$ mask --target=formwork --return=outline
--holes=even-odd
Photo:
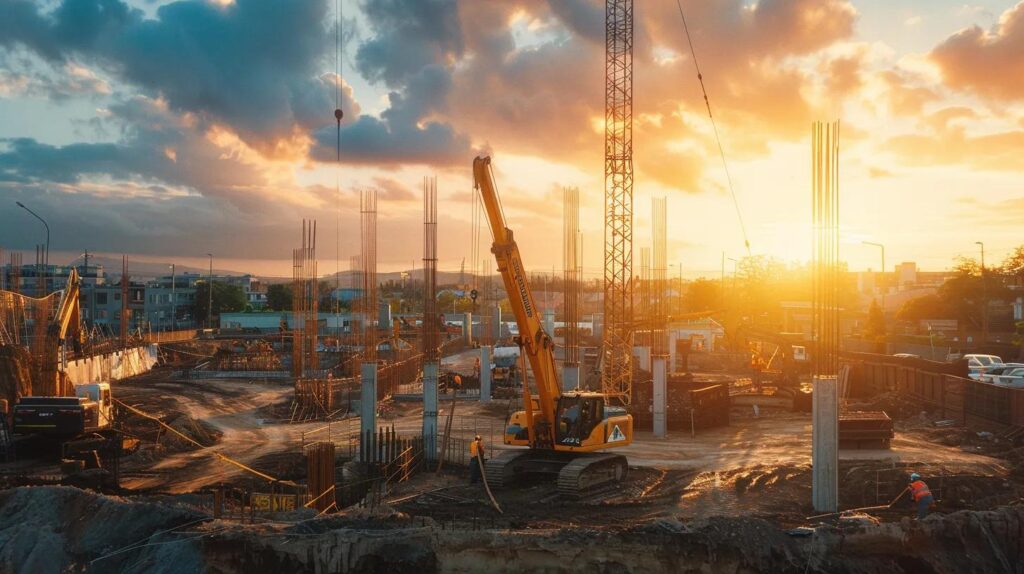
[[[894,433],[893,423],[890,417],[883,411],[853,411],[839,414],[839,449],[889,449]]]
[[[697,379],[690,374],[670,374],[666,383],[666,408],[667,430],[672,431],[689,431],[729,425],[730,403],[727,383]],[[651,380],[634,383],[630,411],[634,419],[635,428],[650,429],[653,425],[653,385]]]

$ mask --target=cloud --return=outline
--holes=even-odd
[[[920,167],[963,165],[980,170],[1017,172],[1024,171],[1024,162],[1019,161],[1024,154],[1024,130],[1015,130],[982,135],[969,135],[964,128],[956,125],[948,125],[932,134],[911,134],[899,136],[890,139],[881,147],[898,156],[904,165]]]
[[[201,115],[210,120],[229,124],[253,146],[272,150],[278,140],[291,137],[296,127],[307,128],[327,123],[331,118],[334,86],[318,77],[319,64],[329,43],[325,26],[326,4],[323,0],[240,0],[224,7],[200,0],[177,1],[158,7],[155,19],[146,19],[142,12],[119,0],[63,0],[52,12],[42,13],[38,4],[20,0],[9,0],[0,30],[0,46],[12,49],[21,46],[58,65],[80,60],[99,66],[150,95],[166,100],[172,109]]]
[[[990,98],[1002,100],[1018,100],[1024,98],[1024,21],[1024,2],[1019,2],[1002,14],[996,27],[988,32],[976,25],[960,31],[946,39],[930,53],[930,58],[940,67],[946,84],[957,89],[971,91]]]
[[[379,198],[385,201],[410,201],[420,198],[417,194],[413,193],[407,186],[392,178],[382,177],[374,177],[373,182],[380,189]]]

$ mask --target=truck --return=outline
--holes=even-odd
[[[63,441],[87,434],[110,429],[113,417],[112,397],[109,383],[94,383],[75,386],[75,396],[34,396],[24,397],[13,407],[13,430],[15,434],[26,435],[41,435]]]

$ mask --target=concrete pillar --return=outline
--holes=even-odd
[[[652,358],[653,392],[653,433],[656,438],[665,438],[667,430],[666,408],[667,394],[667,356],[663,355],[659,355]]]
[[[462,323],[462,333],[467,345],[472,345],[473,341],[472,324],[472,313],[464,313]]]
[[[424,441],[424,449],[426,460],[433,463],[437,457],[437,429],[438,407],[438,362],[428,362],[423,364],[423,409],[422,434]]]
[[[651,371],[651,347],[638,347],[633,347],[633,354],[637,361],[638,366],[642,369],[647,371]]]
[[[376,434],[377,381],[377,363],[361,363],[360,425],[360,459],[366,461],[370,452],[371,444],[367,444],[366,438],[368,431],[372,440]]]
[[[580,380],[580,365],[563,365],[562,389],[564,393],[575,390],[579,386]]]
[[[380,303],[378,315],[378,325],[380,328],[390,330],[392,327],[392,318],[390,304],[386,301]]]
[[[496,343],[503,335],[501,322],[502,316],[500,305],[495,305],[492,310],[492,319],[491,323],[493,332],[492,333],[492,338]]]
[[[593,336],[600,339],[603,335],[604,323],[604,314],[594,314],[592,317],[592,322]]]
[[[555,322],[555,314],[553,310],[544,310],[542,317],[543,327],[548,336],[553,339],[554,338]]]
[[[491,371],[490,367],[491,361],[491,346],[480,346],[480,402],[485,403],[490,402],[491,398]]]
[[[833,376],[815,376],[813,380],[812,413],[812,500],[814,509],[818,512],[836,512],[838,508],[838,407],[837,378]]]

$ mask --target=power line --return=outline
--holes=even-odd
[[[705,103],[727,179],[728,185],[740,226],[748,256],[751,256],[750,244],[744,220],[740,208],[730,172],[717,126],[712,113],[709,98],[704,83],[695,51],[681,4],[681,0],[676,0],[678,10],[681,17],[690,50]]]

